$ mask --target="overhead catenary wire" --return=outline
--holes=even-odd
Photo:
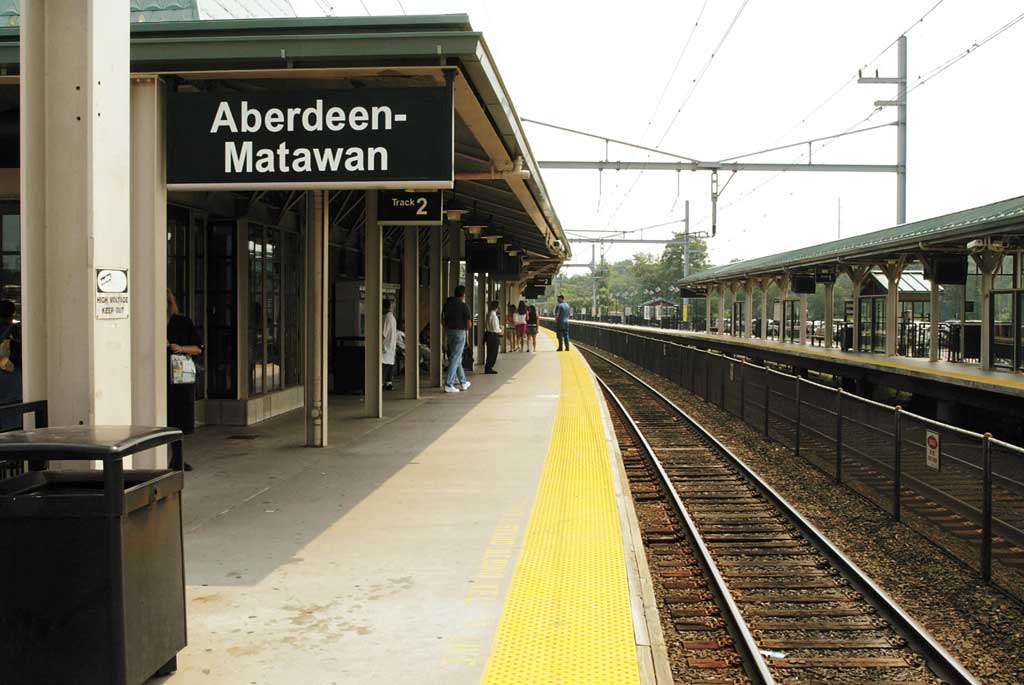
[[[802,126],[831,102],[848,87],[856,82],[859,74],[855,72],[827,97],[816,105],[795,124],[773,141],[772,145],[785,138]],[[937,0],[927,11],[884,47],[872,58],[863,63],[861,69],[864,69],[878,60],[898,43],[900,37],[908,34],[923,23],[946,0]]]
[[[679,107],[673,115],[668,125],[655,145],[656,149],[660,147],[674,126],[680,115],[690,101],[709,69],[715,58],[720,52],[726,41],[733,30],[750,0],[743,0],[723,34],[712,51],[708,59],[698,74],[693,80],[690,88]],[[624,195],[615,208],[608,220],[609,224],[613,221],[628,199],[645,171],[642,166]]]
[[[980,48],[1006,32],[1024,20],[1024,13],[1021,13],[981,39],[973,42],[965,49],[961,50],[941,63],[919,75],[913,84],[908,83],[897,95],[897,101],[923,86]],[[779,172],[742,194],[731,202],[720,208],[720,211],[733,207],[776,179],[786,172]],[[845,130],[849,132],[867,122],[882,111],[883,107],[877,106],[865,116],[859,119]],[[819,151],[835,142],[838,136],[819,146]],[[798,162],[808,155],[805,151],[794,162]],[[932,7],[932,12],[941,2]]]

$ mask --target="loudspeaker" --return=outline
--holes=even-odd
[[[925,277],[941,285],[962,285],[966,284],[968,265],[966,256],[942,256],[931,259],[931,273],[926,269]]]
[[[791,291],[797,294],[814,294],[816,290],[816,286],[815,277],[811,275],[793,275],[791,282]]]

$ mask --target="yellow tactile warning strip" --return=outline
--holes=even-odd
[[[560,355],[561,389],[551,438],[537,494],[482,682],[487,685],[522,684],[580,685],[590,683],[625,685],[639,682],[639,670],[620,525],[610,467],[610,458],[595,389],[583,360],[576,351]]]

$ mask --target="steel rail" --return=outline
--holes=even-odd
[[[662,485],[685,528],[696,558],[706,576],[710,578],[709,586],[726,623],[728,631],[732,634],[744,663],[744,669],[754,685],[776,685],[777,681],[773,677],[768,666],[719,569],[687,509],[673,486],[667,473],[643,433],[622,402],[601,377],[591,370],[599,384],[611,399],[615,407],[628,425],[654,466]]]
[[[865,574],[858,566],[837,548],[810,522],[694,418],[655,388],[622,366],[587,346],[587,352],[616,369],[650,393],[674,412],[703,438],[798,529],[807,541],[824,556],[852,587],[864,597],[917,654],[924,658],[929,668],[948,685],[982,685],[955,657],[945,650],[933,637]]]

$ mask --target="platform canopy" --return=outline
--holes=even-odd
[[[481,235],[500,235],[508,249],[521,251],[525,276],[552,275],[570,254],[569,245],[550,200],[518,116],[481,33],[474,31],[466,14],[431,16],[289,18],[135,22],[131,25],[131,68],[134,75],[156,75],[167,80],[177,92],[229,92],[246,94],[293,89],[360,89],[437,87],[451,79],[454,96],[454,190],[446,191],[446,201],[455,199],[485,225]],[[17,122],[18,28],[0,28],[0,32],[0,92],[1,121]],[[0,142],[13,151],[18,149],[16,128],[0,126]],[[10,160],[3,166],[16,166],[16,160]],[[201,2],[188,4],[203,9]]]
[[[948,214],[803,248],[711,268],[692,275],[679,281],[680,286],[691,287],[795,271],[812,272],[815,268],[847,264],[878,264],[903,257],[907,261],[916,261],[927,254],[966,254],[977,246],[968,245],[973,241],[990,241],[983,247],[1016,248],[1024,238],[1024,196]]]

